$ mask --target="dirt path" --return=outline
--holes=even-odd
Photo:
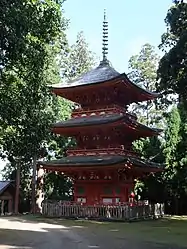
[[[49,249],[86,249],[90,248],[107,249],[129,249],[127,248],[136,249],[156,249],[160,248],[165,249],[176,249],[176,247],[160,245],[161,244],[146,243],[130,240],[124,236],[120,238],[117,233],[112,236],[104,231],[96,229],[92,229],[75,226],[65,226],[56,224],[52,224],[41,222],[25,220],[21,218],[15,218],[11,217],[9,218],[0,218],[0,249],[18,248]]]
[[[23,248],[52,249],[60,249],[64,248],[73,249],[73,248],[78,249],[82,249],[89,248],[89,243],[85,240],[84,240],[77,234],[67,228],[63,226],[51,224],[43,223],[38,223],[32,222],[11,218],[0,218],[0,249],[19,248]]]

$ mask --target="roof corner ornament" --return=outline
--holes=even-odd
[[[108,50],[108,23],[106,15],[106,9],[104,9],[104,13],[103,28],[102,44],[102,46],[103,44],[102,49],[103,58],[100,64],[101,65],[106,65],[104,64],[108,65],[109,63],[108,58],[107,60]]]

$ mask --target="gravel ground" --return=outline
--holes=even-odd
[[[55,224],[25,220],[21,218],[8,217],[6,218],[0,218],[0,249],[18,248],[57,249],[84,249],[88,248],[109,249],[154,249],[158,248],[167,249],[185,249],[183,248],[176,248],[176,246],[167,246],[162,244],[148,243],[137,241],[133,239],[126,238],[125,236],[119,236],[116,230],[109,233],[103,230],[86,228],[77,226],[66,226]]]

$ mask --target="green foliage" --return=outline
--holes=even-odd
[[[72,196],[72,181],[66,176],[62,174],[62,175],[55,172],[53,172],[48,174],[47,174],[45,178],[45,194],[46,192],[45,198],[49,199],[58,200],[71,200]]]
[[[159,138],[154,136],[154,137],[143,139],[141,139],[135,142],[134,144],[134,148],[136,152],[140,153],[144,159],[147,159],[153,162],[158,163],[162,163],[164,162],[164,158],[162,150],[162,144]]]
[[[26,64],[30,62],[28,55],[29,53],[30,56],[35,55],[33,49],[39,52],[45,52],[44,45],[53,42],[59,36],[61,32],[61,28],[64,27],[64,20],[61,14],[61,7],[59,3],[57,3],[61,1],[48,0],[42,1],[38,0],[34,1],[28,0],[19,0],[15,1],[9,0],[4,0],[0,2],[0,22],[5,25],[1,25],[0,30],[1,41],[0,50],[1,51],[0,58],[0,64],[2,68],[9,66],[11,68],[17,66],[21,64]],[[35,66],[33,64],[33,69]]]
[[[163,92],[163,100],[164,104],[168,105],[169,101],[168,95],[173,96],[177,99],[178,105],[177,107],[173,108],[167,119],[168,128],[166,129],[164,151],[166,167],[163,177],[164,184],[167,194],[167,200],[169,200],[173,206],[174,212],[175,213],[185,212],[187,207],[185,201],[187,194],[187,145],[186,147],[187,141],[186,139],[187,135],[187,129],[186,125],[187,121],[187,107],[186,103],[187,97],[187,66],[186,62],[187,44],[186,33],[187,13],[187,4],[182,1],[172,1],[174,2],[173,6],[169,9],[165,20],[167,27],[167,32],[162,35],[162,42],[160,46],[165,53],[160,61],[158,71],[158,80],[157,89]],[[185,209],[181,207],[185,205]]]
[[[178,203],[182,198],[186,198],[187,192],[187,186],[186,182],[187,178],[187,171],[186,156],[187,152],[186,148],[186,136],[185,125],[184,120],[186,120],[186,116],[181,105],[178,109],[174,108],[168,118],[168,128],[166,134],[166,143],[164,151],[165,155],[167,168],[163,176],[168,195],[168,197]]]
[[[67,51],[61,55],[60,66],[61,64],[61,73],[63,77],[67,80],[73,79],[90,70],[95,64],[95,55],[89,50],[89,46],[84,36],[84,34],[81,30],[77,35],[76,43],[69,47],[68,51]]]
[[[187,26],[186,27],[187,17],[187,4],[182,1],[175,1],[175,4],[169,9],[165,20],[167,27],[167,31],[162,37],[162,41],[161,48],[167,50],[164,55],[161,59],[159,64],[158,75],[159,83],[157,89],[165,94],[178,94],[179,98],[179,101],[186,101],[187,97],[187,62],[186,58],[187,48],[187,34],[186,30]]]
[[[11,164],[11,166],[6,172],[11,178],[12,172],[16,170],[16,161],[22,165],[21,170],[21,176],[30,183],[30,171],[33,161],[43,155],[44,148],[51,139],[50,126],[58,117],[67,116],[69,105],[64,106],[64,111],[59,105],[59,101],[50,94],[48,86],[54,83],[58,83],[60,79],[60,75],[57,57],[60,51],[66,48],[67,44],[64,32],[66,28],[66,19],[62,16],[61,5],[62,1],[55,1],[51,0],[43,1],[31,1],[4,1],[0,3],[1,9],[0,22],[4,24],[0,29],[2,43],[0,45],[0,61],[1,65],[0,86],[0,115],[1,137],[1,146],[4,153]],[[25,189],[25,184],[21,181],[22,189]],[[30,188],[27,188],[27,192],[29,196]],[[33,167],[37,166],[33,164]]]
[[[157,68],[159,60],[159,57],[155,51],[155,49],[152,45],[148,44],[144,44],[141,49],[139,54],[135,55],[132,56],[129,61],[129,68],[130,72],[128,75],[131,80],[135,83],[146,89],[152,91],[153,93],[156,89]],[[158,126],[163,127],[164,123],[161,117],[162,113],[162,111],[161,110],[157,108],[157,101],[146,101],[141,103],[132,105],[131,108],[137,115],[140,122],[149,126],[154,126],[155,124]]]
[[[154,47],[149,44],[144,44],[139,54],[132,56],[129,61],[129,67],[130,71],[129,76],[132,81],[144,88],[154,92],[156,89],[157,68],[159,61],[159,57],[156,53]],[[158,104],[159,100],[154,101],[148,101],[137,104],[132,105],[131,108],[136,114],[140,122],[148,126],[158,126],[163,128],[165,124],[165,120],[163,118],[163,110],[158,108]],[[148,199],[151,201],[163,200],[163,186],[160,174],[152,174],[148,177],[140,180],[137,179],[135,186],[135,193],[139,198]],[[156,163],[164,163],[163,146],[162,141],[160,137],[151,137],[149,138],[141,139],[133,143],[135,151],[137,151],[143,158]]]
[[[147,43],[142,46],[142,47],[139,53],[140,54],[134,55],[132,56],[129,61],[129,66],[130,72],[128,76],[132,79],[133,82],[151,91],[155,91],[156,72],[158,63],[159,61],[159,57],[156,53],[155,51],[155,47]]]
[[[143,179],[139,180],[137,179],[135,186],[135,191],[136,195],[143,199],[147,199],[154,202],[157,201],[161,201],[161,203],[164,199],[165,193],[163,190],[163,185],[162,176],[159,172],[155,174],[151,174]],[[136,151],[141,154],[144,159],[147,159],[152,162],[157,163],[164,164],[164,160],[165,160],[163,153],[163,145],[158,137],[150,137],[152,138],[141,139],[135,142],[134,146]]]
[[[51,59],[53,62],[57,52],[56,50],[62,31],[62,27],[66,26],[61,14],[60,5],[52,1],[18,1],[14,4],[9,1],[4,1],[2,8],[1,22],[5,24],[2,28],[3,41],[8,41],[1,44],[0,50],[4,51],[0,60],[2,61],[1,68],[1,75],[0,104],[1,108],[0,113],[0,119],[2,122],[3,149],[7,152],[8,157],[25,157],[27,161],[32,158],[34,154],[38,153],[43,143],[48,137],[50,124],[54,121],[53,108],[55,104],[53,97],[49,94],[47,85],[50,81],[49,77],[53,77],[57,72],[50,71],[50,76],[45,72],[49,72],[51,64]]]
[[[165,158],[166,166],[170,168],[172,164],[176,161],[177,149],[178,144],[181,139],[179,136],[179,134],[181,123],[180,113],[176,107],[174,107],[168,115],[167,120],[168,125],[166,131],[165,136],[166,144],[165,142],[165,147],[163,152],[165,156]]]

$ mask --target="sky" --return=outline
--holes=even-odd
[[[102,58],[102,26],[104,9],[106,9],[108,22],[109,22],[109,53],[108,58],[111,62],[114,68],[121,73],[128,72],[128,61],[131,56],[138,53],[143,45],[147,42],[156,47],[160,44],[161,36],[167,28],[164,21],[168,9],[172,3],[172,0],[129,0],[118,0],[114,1],[104,0],[96,0],[92,1],[88,0],[67,0],[64,4],[64,13],[66,18],[70,19],[69,29],[67,34],[70,43],[74,43],[78,32],[83,31],[90,48],[98,57]],[[0,170],[3,168],[6,162],[0,161]]]
[[[114,1],[104,0],[96,0],[92,1],[84,0],[67,0],[64,4],[64,13],[67,18],[70,19],[70,24],[68,34],[69,42],[74,43],[76,39],[76,36],[79,31],[83,31],[86,39],[90,46],[90,48],[94,53],[101,58],[102,38],[102,25],[104,8],[106,9],[108,22],[109,22],[109,53],[108,58],[111,62],[114,68],[121,73],[128,71],[128,61],[131,56],[138,53],[142,45],[149,43],[157,47],[160,43],[162,35],[166,29],[164,21],[168,8],[172,5],[172,0],[129,0],[118,0]]]

